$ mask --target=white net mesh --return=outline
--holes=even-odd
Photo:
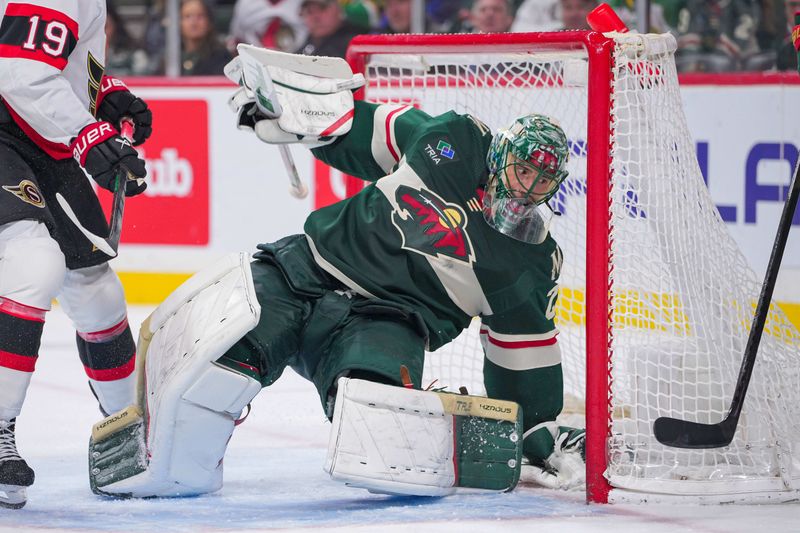
[[[665,416],[716,424],[727,414],[761,283],[749,267],[720,218],[703,181],[683,114],[673,56],[674,40],[666,36],[633,36],[617,38],[613,61],[609,145],[592,148],[611,151],[613,163],[608,215],[612,229],[609,237],[611,260],[606,278],[613,304],[610,313],[612,415],[607,475],[613,487],[668,494],[749,493],[800,490],[800,335],[776,306],[771,310],[739,427],[732,445],[721,449],[684,450],[662,446],[651,436],[654,419]],[[588,109],[588,71],[586,53],[581,50],[559,51],[537,45],[534,38],[527,53],[464,49],[457,53],[421,54],[394,47],[392,53],[372,54],[367,62],[368,100],[412,103],[433,115],[453,109],[474,114],[493,128],[505,126],[522,114],[537,112],[553,116],[560,122],[571,142],[570,176],[551,205],[562,213],[551,230],[564,252],[557,316],[563,354],[567,408],[581,411],[585,394],[586,194],[587,116],[598,111]],[[437,386],[466,387],[473,393],[482,393],[482,354],[475,323],[463,336],[428,357],[423,385],[438,378]]]

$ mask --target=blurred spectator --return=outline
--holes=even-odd
[[[411,0],[384,0],[383,14],[383,18],[380,28],[379,26],[380,33],[394,34],[411,33],[411,8],[412,4]]]
[[[371,0],[346,0],[341,3],[345,19],[349,21],[355,26],[361,29],[363,33],[368,33],[378,28],[380,24],[380,15],[379,10]]]
[[[759,51],[755,36],[758,17],[758,6],[750,0],[687,0],[684,12],[688,20],[686,33],[679,36],[678,41],[679,48],[676,57],[676,64],[679,71],[723,72],[737,70],[743,61]]]
[[[180,11],[180,24],[182,48],[181,63],[181,74],[185,76],[202,75],[222,75],[224,65],[228,63],[232,57],[226,47],[220,42],[213,24],[212,11],[205,0],[182,0]]]
[[[444,0],[442,1],[425,2],[425,15],[423,33],[451,32],[457,17],[457,13],[461,4],[460,0]],[[378,31],[379,33],[394,34],[411,33],[412,0],[383,0],[383,16]]]
[[[438,33],[451,33],[460,31],[464,24],[469,19],[469,8],[466,4],[467,0],[428,0],[425,2],[426,10],[426,31]]]
[[[307,55],[345,57],[347,48],[352,38],[364,31],[345,18],[341,7],[336,0],[303,0],[300,9],[300,16],[308,31],[308,38],[300,49],[300,53]]]
[[[105,25],[106,41],[106,50],[105,69],[106,73],[119,77],[143,75],[148,74],[148,57],[144,50],[140,48],[131,36],[113,4],[107,1],[107,16]]]
[[[516,32],[529,32],[554,31],[562,28],[560,17],[560,11],[559,0],[524,0],[518,9],[511,27],[511,31]]]
[[[800,0],[784,0],[784,12],[786,21],[784,38],[777,50],[776,57],[776,66],[779,71],[793,70],[797,69],[797,52],[794,47],[792,40],[792,33],[794,26],[794,16],[795,12],[800,11]]]
[[[158,73],[163,74],[164,53],[166,42],[166,30],[165,5],[164,0],[150,0],[147,10],[143,42],[145,52],[149,60],[149,64],[147,70],[151,73]]]
[[[559,3],[561,12],[560,16],[562,24],[561,29],[566,30],[587,30],[591,29],[587,22],[586,17],[599,3],[595,0],[560,0]]]
[[[759,48],[763,51],[768,51],[774,53],[783,41],[785,24],[784,16],[783,12],[784,8],[784,0],[755,0],[758,4],[760,8],[759,20],[756,31],[756,37]]]
[[[685,0],[654,0],[650,2],[649,11],[649,23],[648,32],[659,33],[665,33],[670,32],[673,28],[667,21],[665,15],[665,6],[669,7],[676,23],[677,21],[677,12]],[[627,26],[632,30],[638,30],[638,15],[636,11],[636,4],[635,0],[607,0],[607,3],[613,7],[616,12]]]
[[[235,5],[230,27],[231,50],[239,43],[246,43],[293,53],[305,40],[307,36],[307,30],[300,17],[299,12],[301,0],[237,0]]]
[[[660,6],[663,14],[663,18],[666,25],[674,31],[677,29],[680,23],[681,12],[685,9],[686,0],[655,0],[655,3]]]
[[[512,6],[508,0],[475,0],[470,13],[470,23],[472,27],[472,32],[477,33],[497,33],[509,31],[513,21]]]

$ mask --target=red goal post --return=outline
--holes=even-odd
[[[411,103],[434,115],[453,109],[473,114],[497,129],[523,114],[539,111],[560,120],[571,142],[571,176],[553,202],[564,213],[552,230],[565,255],[557,318],[564,361],[565,392],[577,401],[587,427],[587,499],[592,502],[662,500],[683,496],[708,501],[769,501],[797,498],[800,493],[800,461],[790,454],[775,460],[775,451],[800,446],[800,394],[793,392],[777,415],[765,386],[753,392],[751,415],[729,449],[718,451],[675,451],[652,441],[652,420],[666,414],[711,421],[724,417],[760,284],[731,239],[714,207],[700,173],[681,105],[673,56],[676,44],[671,36],[568,31],[544,33],[425,35],[364,35],[352,40],[347,58],[354,71],[364,73],[368,84],[355,96],[373,101]],[[800,336],[777,308],[771,313],[765,350],[771,352],[756,373],[785,390],[800,390],[800,364],[790,356],[800,345]],[[469,385],[471,391],[480,390],[482,351],[474,338],[428,358],[432,368],[428,374],[451,386]],[[364,184],[351,178],[347,185],[348,195],[355,194]],[[782,382],[778,368],[789,372]],[[713,268],[720,275],[704,277]]]
[[[525,53],[530,52],[533,41],[544,50],[566,50],[585,49],[588,53],[590,80],[589,87],[589,107],[598,111],[587,123],[587,145],[608,145],[610,124],[607,118],[610,114],[610,64],[613,41],[595,32],[557,32],[531,34],[511,33],[504,34],[406,35],[370,35],[358,36],[351,42],[347,58],[354,72],[366,73],[366,60],[370,55],[402,49],[420,53],[450,53],[463,54],[468,49],[483,53],[492,50]],[[592,363],[587,366],[587,444],[587,498],[591,501],[603,501],[607,500],[608,484],[603,476],[610,411],[608,377],[609,358],[605,355],[589,359]],[[587,171],[599,179],[587,180],[587,202],[598,207],[590,216],[598,223],[590,225],[592,233],[587,240],[587,260],[596,264],[595,268],[586,267],[588,277],[593,272],[602,272],[608,263],[608,215],[607,204],[610,166],[610,153],[606,150],[592,150],[587,159]],[[609,306],[606,280],[587,280],[586,306],[589,313],[594,309],[596,317],[587,317],[587,342],[596,354],[608,354],[608,332],[604,324],[606,310]],[[349,179],[347,187],[348,195],[359,190],[363,183],[359,180]],[[365,90],[355,95],[363,98]]]

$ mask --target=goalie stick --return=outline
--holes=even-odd
[[[751,377],[767,316],[777,276],[800,193],[800,157],[779,222],[774,245],[770,257],[743,358],[728,414],[721,422],[714,424],[707,424],[660,416],[655,422],[653,428],[656,439],[661,443],[672,447],[698,449],[723,447],[729,445],[734,437]]]
[[[279,115],[281,111],[276,99],[274,87],[265,66],[252,56],[250,50],[257,47],[241,44],[237,48],[242,67],[240,72],[236,67],[226,67],[226,76],[234,81],[239,78],[238,84],[243,84],[246,68],[252,74],[247,78],[255,85],[253,89],[257,96],[255,102],[258,109],[267,116]],[[308,188],[300,177],[295,164],[294,159],[288,146],[281,144],[277,146],[290,182],[290,194],[299,199],[305,198],[308,194]],[[269,101],[270,106],[278,106],[270,110],[265,103],[265,99]]]
[[[82,225],[71,207],[66,200],[60,193],[56,193],[56,199],[67,216],[77,228],[96,248],[112,258],[116,257],[120,239],[125,201],[125,182],[129,177],[129,170],[121,165],[116,172],[116,186],[113,198],[112,212],[109,224],[109,234],[106,239],[91,232]],[[133,137],[133,122],[127,118],[123,118],[120,127],[120,133],[126,140],[131,141]]]

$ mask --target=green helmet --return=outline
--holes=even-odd
[[[530,196],[533,203],[540,204],[552,198],[567,176],[566,166],[570,154],[566,136],[560,126],[550,117],[533,113],[517,119],[509,128],[500,131],[495,135],[486,157],[486,164],[489,169],[489,188],[497,187],[498,196],[511,197]],[[532,179],[523,180],[520,175],[532,171]],[[543,177],[549,181],[544,187]],[[520,167],[527,168],[524,172]],[[491,182],[497,180],[496,185]]]
[[[558,190],[568,174],[566,168],[569,152],[567,139],[563,130],[555,121],[544,115],[532,114],[517,119],[509,128],[499,131],[492,140],[486,159],[489,175],[483,202],[485,219],[498,231],[522,241],[534,243],[542,242],[548,231],[550,217],[546,210],[540,209]]]

